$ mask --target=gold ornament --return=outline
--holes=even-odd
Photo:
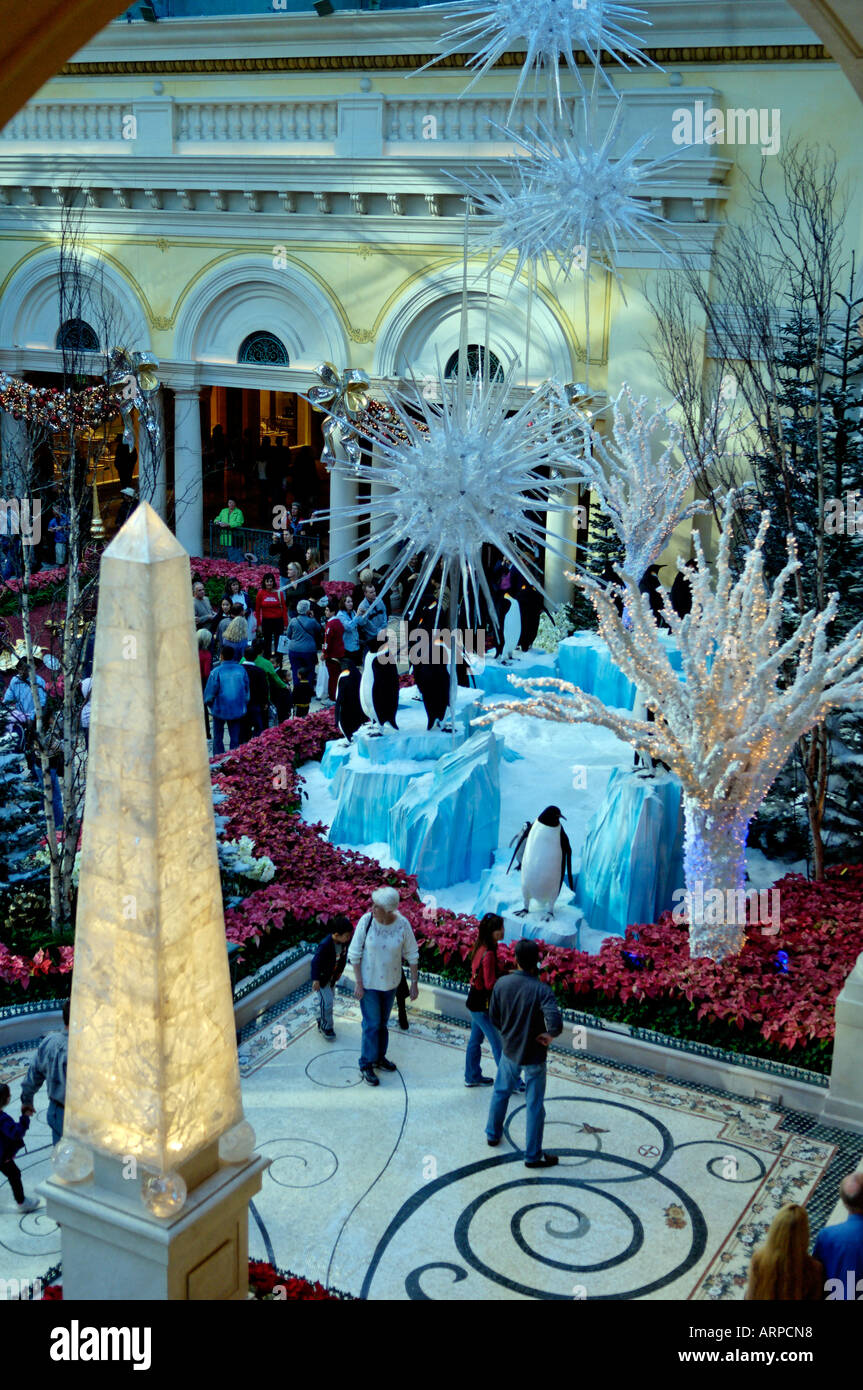
[[[333,436],[338,429],[350,464],[357,466],[361,458],[361,448],[356,434],[350,425],[368,408],[370,383],[367,373],[359,369],[349,369],[342,373],[330,362],[324,362],[315,369],[323,384],[311,387],[307,398],[315,411],[326,414],[323,422],[324,448],[320,459],[330,468],[337,460],[332,446]]]

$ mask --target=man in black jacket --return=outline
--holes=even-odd
[[[523,1068],[526,1087],[526,1135],[525,1166],[531,1169],[557,1166],[558,1157],[543,1152],[542,1146],[545,1112],[543,1102],[545,1092],[547,1053],[552,1040],[563,1031],[563,1020],[552,990],[538,975],[539,951],[536,941],[522,940],[515,945],[516,971],[497,980],[490,998],[488,1019],[501,1033],[502,1050],[490,1106],[486,1129],[488,1145],[494,1147],[500,1143],[509,1099],[518,1082]]]

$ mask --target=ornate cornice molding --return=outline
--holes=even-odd
[[[87,77],[109,75],[177,75],[384,70],[414,70],[437,59],[435,54],[380,53],[368,54],[347,53],[342,55],[286,55],[270,57],[239,57],[227,58],[84,61],[66,63],[57,75],[64,77]],[[661,67],[675,67],[690,64],[760,63],[834,61],[822,44],[727,45],[647,48],[644,52]],[[457,54],[435,65],[439,71],[463,69],[470,54]],[[519,68],[524,61],[525,53],[507,52],[495,64],[495,68]],[[589,66],[590,61],[585,53],[575,54],[579,66]],[[611,64],[610,56],[604,53],[604,60]]]

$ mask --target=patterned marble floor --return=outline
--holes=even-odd
[[[399,1067],[374,1090],[361,1082],[357,1067],[360,1006],[347,994],[336,1000],[337,1040],[327,1044],[315,1027],[310,993],[280,1005],[245,1032],[240,1051],[246,1112],[257,1133],[260,1151],[272,1160],[252,1213],[249,1253],[371,1299],[742,1299],[749,1256],[783,1201],[807,1202],[821,1183],[812,1211],[829,1212],[838,1175],[857,1166],[863,1139],[754,1102],[560,1051],[551,1053],[546,1101],[546,1147],[561,1157],[557,1170],[536,1173],[523,1167],[524,1106],[513,1096],[503,1146],[490,1151],[483,1135],[490,1090],[463,1087],[464,1027],[412,1011],[410,1032],[391,1031],[390,1055]],[[19,1218],[5,1184],[0,1193],[0,1279],[33,1279],[59,1256],[59,1233],[41,1212]],[[49,1136],[38,1117],[22,1167],[29,1192],[47,1172]],[[27,1064],[28,1047],[0,1057],[0,1075],[14,1086]]]

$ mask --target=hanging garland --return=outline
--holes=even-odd
[[[92,429],[119,415],[123,415],[125,443],[131,446],[134,442],[130,418],[133,407],[139,411],[156,444],[158,440],[158,424],[149,404],[158,391],[158,363],[152,354],[116,348],[110,354],[108,381],[76,392],[49,387],[37,387],[0,371],[0,407],[15,419],[42,426],[53,432],[74,429]]]
[[[120,403],[115,388],[102,384],[75,392],[46,387],[36,387],[0,371],[0,409],[10,413],[14,419],[47,427],[50,431],[66,430],[72,428],[92,428],[117,415],[120,411]]]

